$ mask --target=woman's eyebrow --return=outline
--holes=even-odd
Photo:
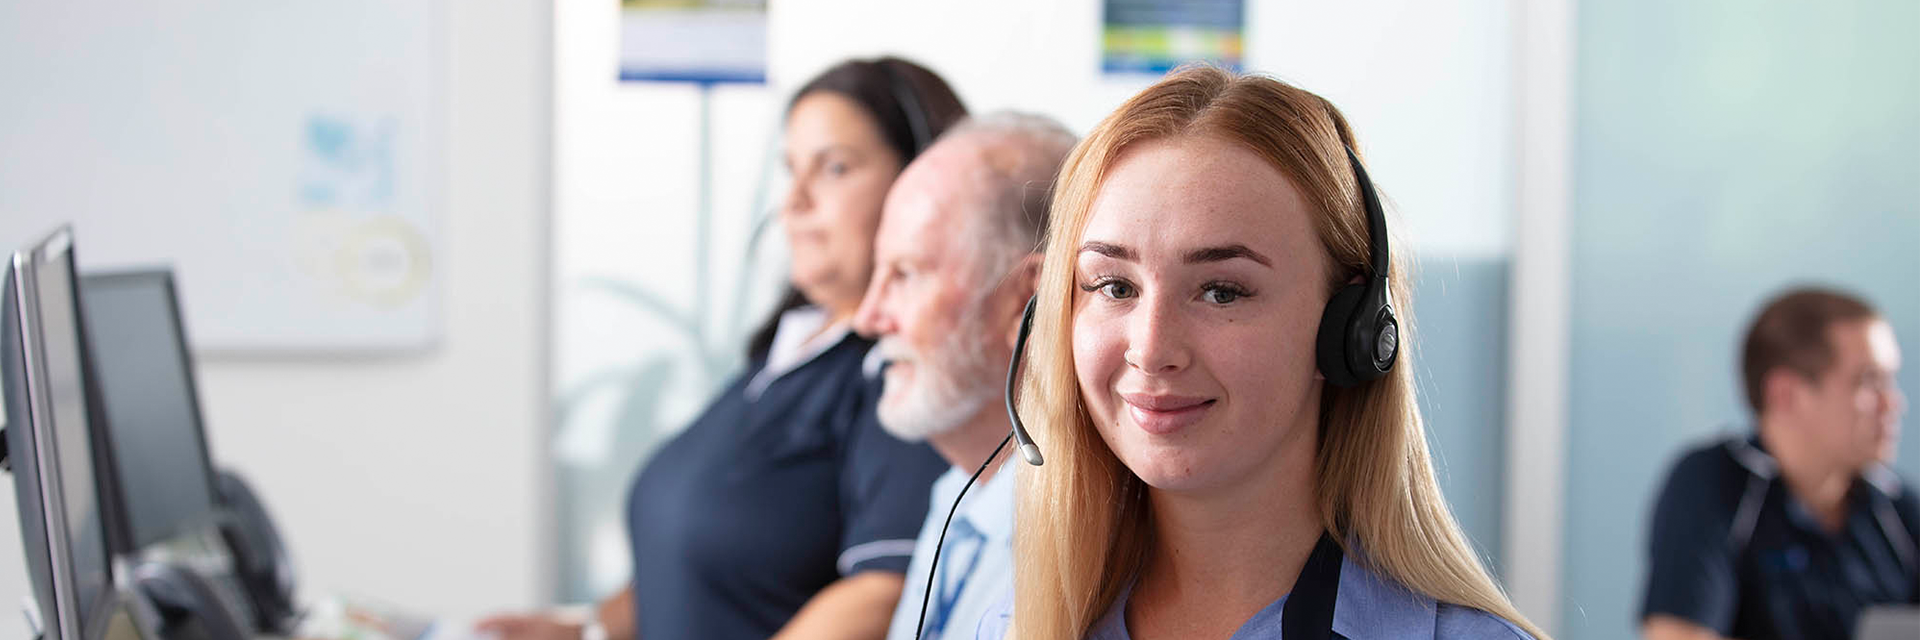
[[[861,155],[856,147],[838,142],[813,149],[800,155],[799,159],[806,161],[812,165],[816,165],[828,156],[839,155],[844,157],[851,161],[859,160]],[[795,159],[794,152],[790,149],[783,153],[783,159],[791,168]]]
[[[1212,263],[1244,258],[1269,267],[1273,266],[1271,260],[1262,254],[1238,243],[1220,246],[1199,248],[1189,251],[1183,256],[1184,262],[1189,264]],[[1113,259],[1137,263],[1138,257],[1135,251],[1129,247],[1113,243],[1098,241],[1090,241],[1082,244],[1080,251],[1096,253]]]
[[[1089,241],[1081,245],[1080,252],[1093,252],[1113,259],[1131,262],[1137,262],[1137,255],[1131,248],[1121,245],[1097,241]]]
[[[1221,262],[1239,258],[1244,258],[1272,268],[1272,262],[1265,256],[1241,244],[1231,244],[1217,247],[1207,247],[1193,250],[1186,253],[1184,257],[1186,263],[1191,264]]]

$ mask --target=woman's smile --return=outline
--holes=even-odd
[[[1171,434],[1203,421],[1218,400],[1214,398],[1166,394],[1130,393],[1121,393],[1120,397],[1127,406],[1127,414],[1133,423],[1149,434],[1159,436]]]

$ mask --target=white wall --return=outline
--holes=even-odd
[[[310,585],[383,598],[404,607],[451,615],[470,615],[497,607],[531,605],[544,590],[545,464],[540,445],[545,439],[542,405],[550,81],[550,7],[546,1],[446,2],[447,46],[446,185],[442,214],[445,261],[444,340],[430,356],[385,361],[208,363],[201,369],[216,453],[253,476],[283,522]]]
[[[1325,3],[1248,0],[1246,68],[1275,75],[1331,99],[1352,122],[1375,181],[1410,225],[1405,232],[1419,247],[1437,253],[1498,254],[1510,243],[1513,94],[1509,3],[1501,0],[1365,0]],[[771,4],[769,75],[775,86],[787,91],[842,58],[894,53],[922,62],[946,77],[973,112],[1012,108],[1052,115],[1080,134],[1155,78],[1104,76],[1099,67],[1101,3],[986,0],[962,3],[876,0],[818,0]]]
[[[623,513],[627,486],[639,464],[660,440],[685,426],[726,378],[702,365],[708,358],[738,364],[745,345],[736,333],[758,321],[783,272],[778,241],[765,242],[755,286],[737,286],[752,221],[767,212],[754,202],[779,112],[775,94],[762,86],[721,86],[710,92],[712,198],[706,242],[698,231],[701,92],[690,85],[618,83],[619,3],[601,0],[565,0],[554,4],[554,201],[552,265],[551,402],[558,421],[551,447],[563,493],[556,504],[564,536],[553,571],[563,588],[541,595],[564,600],[588,600],[606,595],[626,581],[630,564]],[[664,302],[660,308],[634,304],[632,296],[596,283],[616,283]],[[655,365],[670,367],[657,387],[636,378]],[[684,329],[696,325],[707,334],[698,345]]]
[[[530,606],[550,592],[545,412],[545,326],[551,78],[551,4],[540,0],[442,2],[444,91],[441,206],[442,340],[424,355],[384,358],[202,360],[200,388],[213,453],[220,463],[241,469],[263,495],[287,535],[308,592],[359,594],[432,615],[470,616],[504,606]],[[16,526],[0,520],[0,639],[20,633],[14,606],[27,591]],[[45,51],[11,51],[0,41],[0,59],[59,63]],[[0,512],[15,513],[8,488]]]

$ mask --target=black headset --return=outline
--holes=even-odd
[[[908,126],[910,139],[907,157],[903,158],[903,165],[931,146],[933,136],[926,113],[922,108],[916,91],[908,79],[890,63],[890,59],[882,59],[874,62],[886,78],[890,90]]]
[[[1323,313],[1317,337],[1316,353],[1319,370],[1329,383],[1337,387],[1351,387],[1383,377],[1393,367],[1399,353],[1399,329],[1390,297],[1389,279],[1390,258],[1385,218],[1381,204],[1364,167],[1350,146],[1346,152],[1352,166],[1367,218],[1370,241],[1370,273],[1365,275],[1362,282],[1345,285],[1331,297]]]

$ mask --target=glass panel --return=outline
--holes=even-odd
[[[1468,538],[1498,576],[1504,573],[1497,564],[1501,543],[1507,370],[1506,328],[1510,258],[1505,255],[1463,255],[1454,258],[1419,258],[1413,297],[1418,346],[1415,359],[1419,398],[1439,484]]]
[[[1636,636],[1652,500],[1679,451],[1722,432],[1745,432],[1751,419],[1738,390],[1738,343],[1757,305],[1787,285],[1803,282],[1831,283],[1862,293],[1881,308],[1909,347],[1920,343],[1920,251],[1920,68],[1920,42],[1909,33],[1920,20],[1920,5],[1902,0],[1771,3],[1626,1],[1578,3],[1569,445],[1563,638],[1577,640]],[[1907,437],[1898,467],[1908,479],[1920,474],[1920,438]],[[1900,381],[1908,397],[1920,397],[1911,365]]]

